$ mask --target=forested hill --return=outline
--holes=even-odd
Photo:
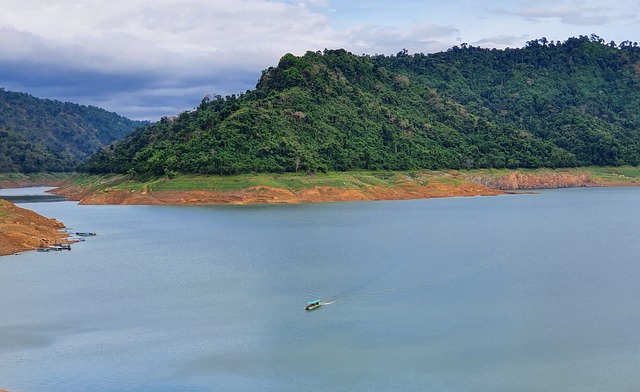
[[[168,174],[178,172],[230,174],[243,172],[338,171],[361,169],[406,170],[410,169],[552,167],[640,164],[640,49],[637,44],[626,41],[618,45],[593,35],[569,39],[564,42],[549,42],[545,39],[530,41],[525,48],[501,50],[472,47],[465,44],[440,53],[410,55],[404,50],[394,56],[357,56],[340,49],[306,53],[302,58],[287,53],[278,65],[263,71],[256,88],[238,96],[206,97],[197,109],[143,128],[93,157],[85,167],[88,171]]]
[[[72,171],[79,164],[98,151],[104,146],[131,133],[137,127],[148,124],[148,122],[133,121],[108,111],[94,107],[37,98],[27,94],[7,91],[0,88],[0,172]]]

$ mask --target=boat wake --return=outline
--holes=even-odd
[[[477,274],[497,267],[506,264],[506,260],[502,259],[468,268],[460,272],[448,274],[407,286],[393,288],[381,291],[375,292],[355,294],[344,296],[338,296],[327,302],[322,302],[321,305],[329,305],[337,303],[350,302],[369,300],[377,297],[399,292],[430,286],[461,278],[467,276]]]

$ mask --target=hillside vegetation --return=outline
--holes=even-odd
[[[175,173],[226,174],[265,172],[505,168],[517,168],[639,165],[640,158],[640,47],[627,41],[618,45],[593,35],[553,43],[543,39],[531,41],[524,48],[501,50],[476,48],[464,44],[441,53],[410,55],[404,50],[393,56],[357,56],[342,50],[311,51],[300,57],[286,53],[277,66],[264,70],[255,89],[240,95],[205,97],[197,109],[137,130],[123,140],[103,150],[83,166],[86,171],[98,173],[164,174],[170,177]]]
[[[102,148],[131,133],[136,127],[148,124],[147,122],[133,121],[113,113],[94,107],[37,98],[27,94],[6,91],[0,88],[0,172],[19,172],[26,173],[47,171],[52,172],[73,171],[77,165]]]

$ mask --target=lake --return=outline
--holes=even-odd
[[[99,234],[74,245],[71,251],[42,253],[30,252],[0,258],[0,387],[13,391],[437,391],[449,392],[511,391],[640,391],[640,188],[590,188],[543,191],[537,194],[423,200],[254,206],[80,206],[71,201],[25,203],[21,206],[64,222],[72,230]],[[326,304],[315,311],[303,311],[305,303],[318,298]]]

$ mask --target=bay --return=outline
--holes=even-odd
[[[44,253],[30,252],[0,258],[0,387],[14,391],[387,391],[636,391],[640,386],[640,314],[639,310],[640,188],[591,188],[545,191],[531,195],[398,201],[256,206],[80,206],[73,202],[33,202],[22,206],[62,221],[75,231],[99,233],[66,252]],[[302,309],[304,302],[318,298],[327,304],[309,313]]]

